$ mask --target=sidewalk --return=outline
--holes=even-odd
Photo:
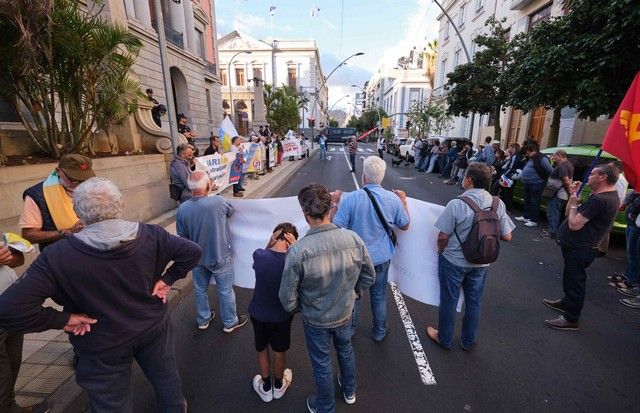
[[[15,388],[16,400],[20,406],[30,406],[47,399],[51,407],[50,413],[70,413],[82,411],[88,402],[87,396],[75,382],[73,366],[73,350],[68,340],[67,334],[58,330],[51,330],[43,332],[25,335],[22,362]],[[259,180],[245,179],[245,198],[253,199],[267,197],[273,194],[292,176],[305,164],[308,158],[291,162],[284,160],[281,166],[273,168],[273,172],[259,176]],[[178,305],[186,295],[192,291],[193,287],[190,273],[185,279],[177,281],[172,287],[168,302],[170,311]],[[148,223],[161,225],[169,232],[175,234],[175,209],[149,221]],[[221,194],[226,198],[233,198],[230,186]],[[48,301],[46,305],[57,307],[54,302]],[[313,149],[309,152],[312,158],[317,149]]]

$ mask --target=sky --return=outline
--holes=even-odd
[[[356,84],[362,86],[381,66],[394,67],[400,56],[407,55],[414,45],[420,51],[430,40],[437,39],[438,25],[436,18],[439,9],[431,0],[215,0],[218,37],[222,37],[235,29],[259,39],[314,39],[318,46],[323,72],[326,77],[343,59],[357,52],[364,52],[363,56],[356,56],[333,74],[327,83],[329,88],[329,106],[347,111],[352,104],[357,90],[349,85]],[[311,10],[314,6],[320,9],[315,17],[311,17]],[[269,8],[275,7],[273,19],[269,13]]]

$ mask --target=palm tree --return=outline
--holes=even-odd
[[[433,92],[434,87],[435,89],[435,80],[437,57],[438,41],[435,39],[427,44],[428,49],[425,53],[425,59],[426,75],[429,81],[431,88],[430,86],[429,102],[432,100]]]

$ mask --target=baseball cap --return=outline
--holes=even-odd
[[[96,176],[94,171],[92,169],[92,160],[84,155],[76,154],[66,154],[61,157],[58,166],[72,180],[78,182],[82,182],[88,179]]]

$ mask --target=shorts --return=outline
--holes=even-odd
[[[253,324],[255,340],[255,348],[257,352],[261,352],[269,345],[274,352],[284,352],[290,349],[290,334],[293,317],[292,315],[290,318],[284,321],[275,323],[261,321],[251,317],[252,324]]]

